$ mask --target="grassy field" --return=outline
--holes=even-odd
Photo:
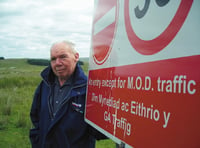
[[[34,91],[41,79],[40,77],[40,73],[44,66],[39,66],[29,65],[26,59],[8,59],[4,60],[0,60],[0,148],[30,148],[29,134],[29,130],[32,126],[30,121],[29,114],[31,104]],[[102,140],[97,142],[96,148],[115,148],[115,143],[110,140]],[[88,63],[83,65],[84,72],[87,74]]]

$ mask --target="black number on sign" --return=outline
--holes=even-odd
[[[160,7],[162,7],[166,5],[169,1],[170,0],[156,0],[157,5]]]
[[[145,2],[144,6],[142,10],[139,9],[139,7],[138,5],[135,9],[135,13],[136,17],[140,19],[140,18],[144,17],[144,16],[146,13],[149,7],[150,1],[151,0],[145,0]]]
[[[134,10],[135,10],[135,14],[138,19],[143,18],[141,17],[145,17],[144,16],[147,12],[147,11],[149,8],[150,0],[145,0],[145,3],[143,9],[140,10],[140,9],[138,5]],[[166,5],[170,0],[156,0],[156,4],[160,7],[162,7]]]

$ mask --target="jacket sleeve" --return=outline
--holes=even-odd
[[[29,132],[30,139],[32,146],[32,148],[38,148],[39,144],[39,120],[40,110],[41,90],[41,84],[43,83],[41,83],[36,90],[34,95],[32,104],[30,112],[30,117],[33,124],[33,128],[31,129],[30,130],[30,134]]]

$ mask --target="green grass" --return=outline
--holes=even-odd
[[[0,148],[29,148],[31,147],[29,139],[29,130],[32,126],[30,121],[29,114],[30,109],[34,92],[37,86],[41,79],[40,77],[40,73],[45,66],[39,66],[29,65],[26,59],[7,59],[5,60],[0,60]],[[101,140],[96,142],[96,148],[115,148],[115,143],[110,140]],[[88,62],[82,66],[86,74],[88,73]]]

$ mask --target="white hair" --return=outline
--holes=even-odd
[[[74,54],[78,52],[77,51],[75,47],[75,44],[73,42],[66,40],[62,40],[64,41],[60,41],[53,43],[50,49],[51,51],[53,47],[53,46],[59,43],[63,43],[71,49]]]

